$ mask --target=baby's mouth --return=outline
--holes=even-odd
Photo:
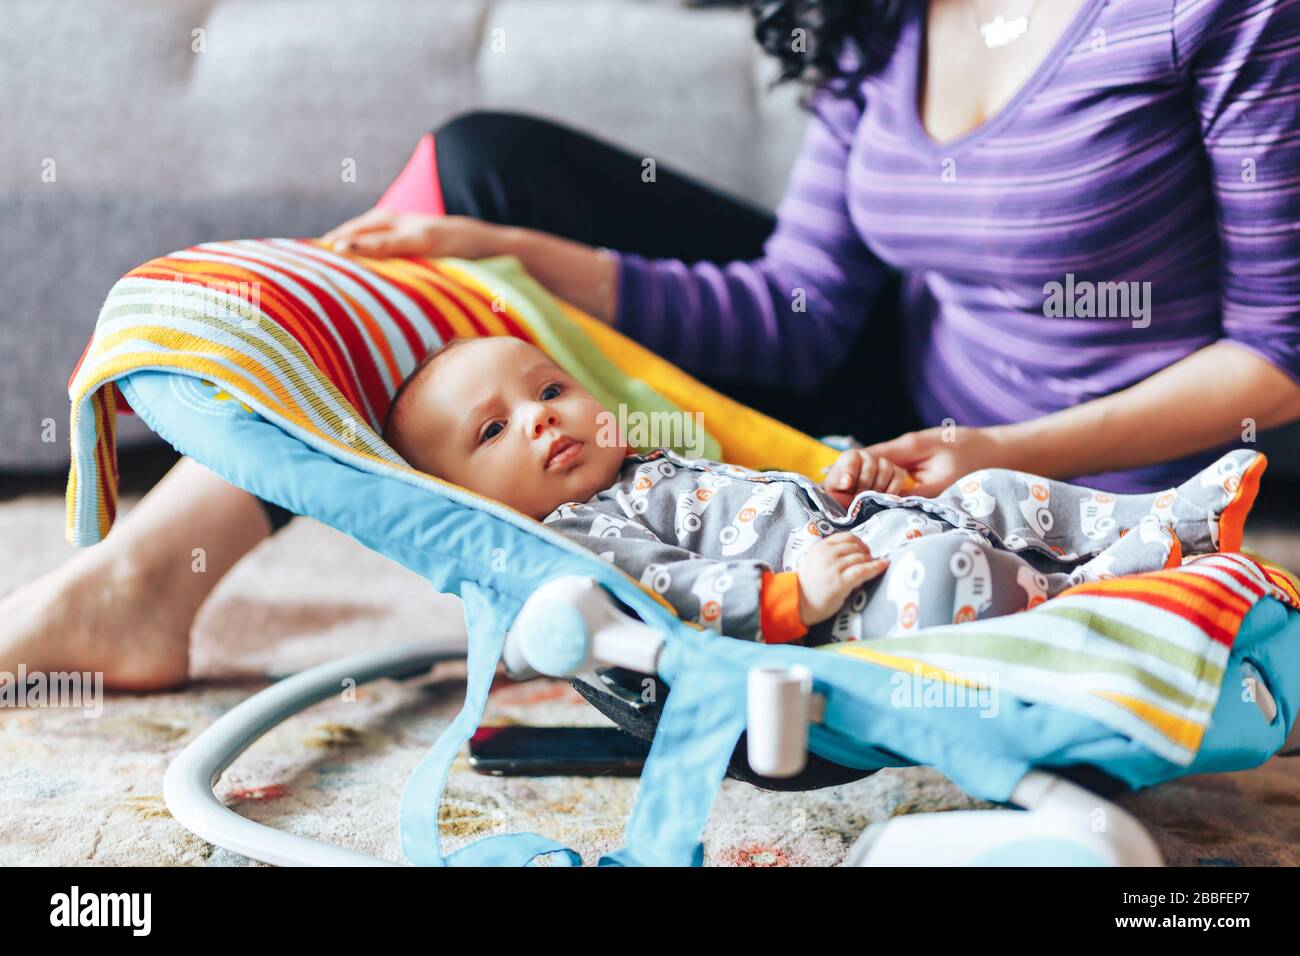
[[[561,468],[574,464],[582,452],[584,442],[565,436],[556,440],[550,447],[544,469]]]

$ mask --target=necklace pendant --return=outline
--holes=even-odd
[[[1007,19],[999,14],[990,21],[980,25],[979,29],[987,48],[996,49],[1009,45],[1022,37],[1028,31],[1029,21],[1027,15],[1011,19]]]

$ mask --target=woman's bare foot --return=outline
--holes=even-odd
[[[104,541],[76,555],[64,565],[0,599],[0,670],[16,674],[23,664],[29,673],[61,671],[102,672],[106,688],[135,691],[159,690],[183,684],[188,676],[190,630],[197,611],[224,573],[270,533],[269,520],[258,500],[185,457],[133,508],[123,514]]]
[[[188,678],[189,636],[193,613],[169,603],[165,583],[86,554],[0,598],[0,670],[16,674],[22,664],[29,674],[67,671],[103,673],[104,686],[119,690],[142,691],[160,690],[183,684]]]

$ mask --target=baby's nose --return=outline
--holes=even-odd
[[[558,417],[550,410],[538,415],[534,420],[533,433],[534,437],[538,437],[549,427],[553,427],[558,424]]]

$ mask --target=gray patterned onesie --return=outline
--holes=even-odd
[[[1245,471],[1262,456],[1239,448],[1176,488],[1153,494],[1115,495],[1011,470],[989,469],[969,474],[932,499],[861,491],[846,510],[816,483],[795,473],[765,472],[679,456],[666,449],[628,457],[615,484],[584,503],[565,503],[543,522],[610,561],[664,597],[683,617],[737,638],[764,641],[760,600],[765,574],[798,570],[802,557],[820,538],[844,530],[861,537],[873,555],[890,559],[885,573],[856,590],[832,619],[809,629],[806,644],[853,640],[1014,613],[1026,609],[1081,581],[1158,569],[1177,562],[1180,555],[1218,550],[1220,512],[1238,496]]]

